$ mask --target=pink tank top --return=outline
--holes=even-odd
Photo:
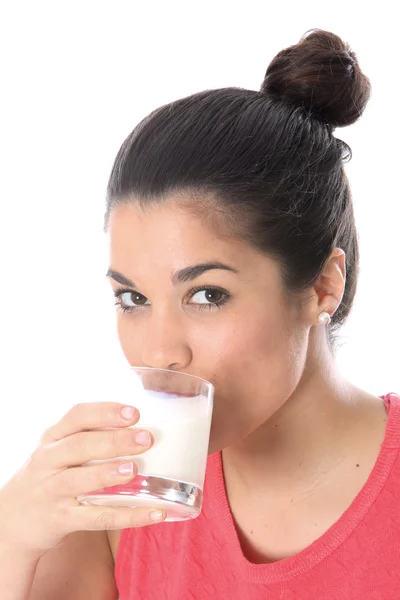
[[[208,457],[202,514],[194,520],[176,523],[164,523],[147,527],[122,530],[116,559],[115,574],[120,600],[378,600],[400,600],[400,395],[390,392],[383,399],[388,412],[385,438],[376,462],[367,481],[348,509],[323,535],[304,550],[291,557],[269,564],[253,564],[243,555],[226,495],[220,452]]]

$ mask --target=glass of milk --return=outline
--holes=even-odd
[[[203,490],[208,452],[214,393],[214,387],[210,382],[195,376],[170,370],[141,367],[129,367],[124,383],[124,402],[135,406],[140,411],[140,421],[131,429],[144,429],[150,431],[154,438],[154,445],[142,454],[134,456],[125,455],[111,459],[88,461],[85,465],[122,460],[132,460],[138,466],[138,474],[130,483],[117,485],[81,495],[77,499],[83,505],[102,505],[128,507],[158,507],[165,510],[167,514],[166,521],[181,521],[197,517],[201,513]]]

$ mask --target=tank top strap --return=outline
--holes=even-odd
[[[385,439],[382,445],[388,448],[400,449],[400,395],[394,392],[391,392],[381,397],[384,401],[385,406],[388,413],[388,418]]]

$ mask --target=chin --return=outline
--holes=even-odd
[[[211,430],[209,444],[208,455],[215,454],[213,453],[219,452],[229,445],[230,445],[231,441],[227,440],[227,436],[222,434],[221,430],[218,435],[212,425]]]
[[[224,448],[220,446],[222,445],[215,442],[210,441],[208,451],[208,455],[215,454],[213,453],[219,452]]]
[[[208,455],[215,454],[213,453],[219,452],[228,447],[238,442],[245,437],[247,437],[245,433],[233,435],[235,433],[231,431],[230,433],[220,431],[219,433],[215,431],[212,426],[211,430],[209,444]]]

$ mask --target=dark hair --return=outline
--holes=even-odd
[[[303,35],[299,43],[280,51],[268,66],[260,91],[232,87],[203,91],[159,107],[141,121],[123,143],[116,157],[109,180],[104,230],[107,231],[110,213],[114,206],[137,201],[143,206],[165,200],[172,194],[190,202],[190,207],[206,216],[219,215],[235,234],[279,262],[285,289],[290,295],[305,291],[316,282],[333,248],[338,246],[345,251],[347,272],[344,296],[328,327],[328,336],[332,349],[335,342],[334,334],[347,318],[354,300],[357,285],[359,261],[358,241],[350,189],[343,163],[351,159],[351,148],[333,135],[334,128],[353,124],[362,115],[371,93],[370,81],[361,71],[355,53],[336,34],[314,28]]]

